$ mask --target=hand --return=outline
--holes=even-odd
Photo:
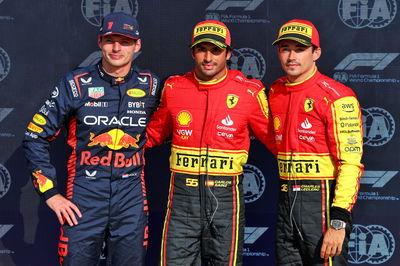
[[[324,237],[320,254],[320,257],[324,259],[328,259],[330,257],[337,256],[341,254],[343,244],[345,236],[345,229],[343,229],[337,230],[331,227],[329,227],[327,231],[324,236]]]
[[[59,221],[62,226],[66,220],[67,222],[70,226],[77,225],[78,223],[77,219],[75,215],[78,215],[81,219],[82,215],[80,211],[76,205],[61,195],[57,194],[52,197],[46,200],[46,204],[55,212]]]

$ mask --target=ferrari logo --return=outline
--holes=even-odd
[[[307,98],[304,103],[304,110],[307,112],[312,111],[314,107],[314,100],[310,98]]]
[[[239,98],[239,96],[233,94],[229,94],[227,97],[226,102],[228,108],[232,108],[236,106],[238,102]]]

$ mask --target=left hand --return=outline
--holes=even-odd
[[[329,227],[326,233],[325,233],[320,253],[320,257],[324,259],[328,259],[330,257],[337,256],[341,254],[343,244],[345,236],[345,229],[343,229],[337,230],[331,227]]]

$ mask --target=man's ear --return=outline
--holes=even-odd
[[[141,48],[141,39],[137,39],[136,42],[135,53],[139,52]]]
[[[227,47],[226,56],[226,60],[229,60],[231,58],[232,54],[232,49],[230,48],[228,49]]]
[[[320,57],[322,53],[322,49],[319,47],[317,47],[313,52],[313,61],[316,62]]]

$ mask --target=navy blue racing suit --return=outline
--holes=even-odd
[[[62,125],[66,125],[68,133],[68,144],[72,150],[67,165],[68,174],[65,197],[77,205],[82,214],[82,218],[78,218],[78,225],[70,227],[67,223],[62,225],[58,251],[62,265],[96,265],[100,257],[103,241],[106,241],[107,251],[107,258],[109,265],[143,265],[147,244],[147,223],[148,209],[143,171],[144,165],[144,145],[146,141],[145,130],[152,114],[158,106],[160,96],[159,79],[149,71],[132,66],[127,76],[118,78],[109,75],[103,71],[100,64],[76,70],[66,75],[53,90],[51,94],[29,124],[25,133],[23,144],[34,186],[40,195],[46,200],[58,193],[57,186],[56,170],[50,162],[49,147],[50,143],[57,135]]]

